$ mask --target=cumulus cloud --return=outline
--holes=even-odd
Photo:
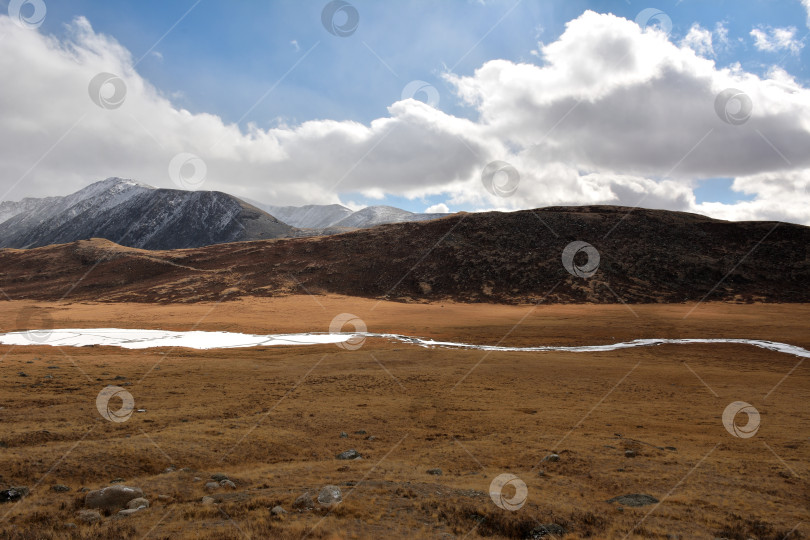
[[[804,45],[802,41],[796,38],[797,29],[794,27],[778,28],[764,27],[758,27],[751,30],[750,34],[755,40],[754,46],[760,51],[771,52],[787,51],[793,54],[799,54]]]
[[[705,56],[714,56],[714,52],[712,40],[712,32],[703,28],[697,23],[695,23],[681,42],[682,45],[690,48],[700,55]],[[727,41],[727,33],[724,36]]]
[[[793,221],[810,222],[806,191],[795,188],[810,182],[810,92],[780,69],[762,78],[734,66],[721,69],[708,57],[711,35],[697,26],[681,44],[672,43],[664,33],[615,16],[586,12],[568,23],[565,32],[554,42],[538,45],[539,65],[495,60],[486,63],[469,76],[444,75],[461,102],[473,110],[472,118],[456,117],[412,98],[390,104],[387,115],[366,124],[347,121],[318,120],[266,130],[250,124],[245,130],[212,114],[193,114],[179,107],[136,72],[130,53],[112,38],[95,32],[84,18],[74,21],[69,38],[61,40],[18,27],[0,16],[0,69],[7,75],[0,97],[0,166],[3,189],[19,195],[50,195],[75,191],[91,181],[111,176],[127,177],[163,187],[172,187],[167,166],[178,153],[194,153],[206,163],[207,174],[203,189],[216,189],[272,204],[334,203],[347,193],[360,193],[371,199],[394,195],[417,199],[441,194],[444,200],[427,211],[443,211],[447,208],[512,209],[562,204],[620,204],[703,212],[725,218],[768,218],[779,215]],[[735,177],[733,188],[752,200],[735,204],[697,204],[693,190],[699,178]],[[116,74],[126,85],[126,97],[120,107],[105,109],[95,104],[88,92],[89,82],[100,73]],[[510,163],[520,175],[516,191],[499,195],[483,186],[482,168],[494,159]],[[105,99],[116,98],[110,83],[100,90]],[[729,88],[736,90],[717,105],[717,95]]]
[[[424,213],[449,213],[450,211],[447,205],[443,203],[439,203],[431,206],[426,209]]]

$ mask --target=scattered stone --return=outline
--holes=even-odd
[[[84,523],[89,524],[93,524],[101,521],[102,517],[99,511],[95,510],[82,510],[78,512],[78,518]]]
[[[348,434],[345,432],[340,432],[339,438],[348,438]]]
[[[364,430],[360,430],[353,432],[358,435],[365,435],[368,433]]]
[[[219,482],[220,487],[226,487],[230,489],[236,489],[236,484],[232,481],[228,479],[224,479]]]
[[[58,493],[62,493],[70,491],[70,489],[68,486],[60,484],[56,484],[51,486],[51,490]]]
[[[215,481],[218,482],[229,479],[228,475],[227,475],[223,473],[214,473],[216,474],[212,474],[210,478]]]
[[[213,491],[220,487],[219,483],[215,482],[207,482],[204,487],[207,490]]]
[[[435,468],[427,470],[427,474],[431,475],[440,476],[444,473],[443,472],[440,468]]]
[[[27,487],[12,487],[5,490],[0,491],[0,503],[9,502],[13,502],[17,501],[31,493]]]
[[[545,525],[540,525],[531,530],[526,538],[531,539],[536,539],[545,538],[550,536],[555,537],[561,537],[567,534],[567,531],[562,526],[555,524],[543,524]]]
[[[282,506],[278,505],[277,505],[271,509],[271,514],[275,516],[279,516],[288,513],[284,510]]]
[[[140,488],[123,485],[115,485],[88,492],[85,496],[85,507],[90,508],[101,509],[111,513],[119,510],[123,508],[132,500],[143,496],[143,492]]]
[[[149,501],[146,498],[140,497],[127,502],[127,509],[133,509],[148,508],[150,505]]]
[[[126,378],[125,376],[117,375],[113,380],[117,381],[122,380],[126,380]]]
[[[169,466],[171,467],[167,467],[164,471],[164,473],[171,473],[176,471],[175,467],[173,466]]]
[[[352,460],[357,459],[362,457],[355,449],[351,449],[337,454],[336,458],[340,460]]]
[[[214,498],[209,496],[204,496],[201,501],[203,505],[212,505],[216,502]]]
[[[162,502],[166,502],[170,500],[171,498],[169,495],[161,494],[159,495],[158,495],[157,499]]]
[[[49,375],[45,375],[44,378],[45,379],[49,380],[54,378],[53,375],[47,374]]]
[[[635,451],[631,450],[626,450],[624,453],[625,457],[628,458],[633,458],[637,455]]]
[[[372,441],[376,440],[376,436],[371,435],[366,437],[366,440],[371,441]]]
[[[110,481],[111,485],[112,484],[125,482],[125,479],[121,478],[116,478]]]
[[[314,508],[314,502],[311,495],[307,492],[294,499],[295,500],[291,508],[298,510],[310,510]]]
[[[20,371],[18,374],[18,376],[23,377],[28,377],[28,375],[24,372]]]
[[[541,460],[541,462],[557,462],[560,460],[560,456],[555,453],[553,453],[548,455]]]
[[[124,516],[128,516],[136,513],[146,508],[147,507],[141,507],[137,508],[133,508],[120,510],[117,515]]]
[[[192,482],[198,482],[202,480],[200,477],[195,476],[195,477],[192,478]]]
[[[618,503],[625,506],[634,507],[639,507],[657,503],[660,502],[655,497],[645,494],[627,494],[610,499],[606,502],[613,503]]]
[[[336,506],[342,502],[342,494],[339,487],[332,485],[327,485],[322,488],[317,499],[319,504],[325,508],[330,509]]]

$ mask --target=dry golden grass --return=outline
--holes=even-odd
[[[26,485],[32,493],[20,502],[0,505],[0,539],[79,538],[422,538],[461,537],[524,538],[539,524],[557,523],[570,531],[566,538],[767,538],[799,538],[810,534],[808,475],[810,376],[804,363],[783,380],[800,359],[741,345],[662,346],[601,353],[536,353],[433,350],[369,339],[360,350],[349,351],[333,346],[202,351],[182,349],[131,351],[113,348],[0,347],[0,487]],[[337,313],[354,312],[373,330],[495,344],[526,316],[505,340],[506,345],[601,343],[643,337],[747,337],[810,345],[807,327],[810,305],[703,305],[685,319],[689,306],[612,306],[523,306],[394,304],[338,297],[292,298],[187,306],[44,304],[57,327],[129,327],[273,332],[325,330]],[[83,525],[76,517],[83,487],[96,489],[118,478],[143,489],[153,507],[127,518],[109,517],[97,525]],[[95,398],[103,386],[125,384],[143,410],[121,424],[107,421],[96,411]],[[749,440],[731,437],[720,422],[724,407],[737,399],[753,404],[763,416],[760,431]],[[515,513],[499,509],[487,495],[491,480],[505,471],[519,476],[529,487],[527,504]],[[293,500],[306,491],[315,494],[325,484],[341,485],[345,501],[334,510],[292,511]],[[228,473],[238,489],[215,491],[216,505],[203,505],[204,483],[216,472]],[[628,493],[649,493],[663,502],[659,505],[624,509],[605,500]],[[22,302],[8,302],[0,318],[3,330],[15,329]],[[364,457],[363,461],[336,461],[336,453],[355,447]],[[268,510],[279,503],[290,513],[274,518]],[[70,493],[51,492],[52,484],[68,484]],[[553,450],[562,457],[559,462],[540,462]],[[426,474],[434,466],[443,469],[442,477]]]

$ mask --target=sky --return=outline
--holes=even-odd
[[[0,201],[67,194],[110,176],[129,178],[158,187],[219,190],[272,205],[343,204],[353,208],[384,203],[414,211],[507,210],[563,205],[606,204],[689,211],[732,220],[778,220],[810,224],[810,75],[807,45],[810,29],[810,0],[669,0],[650,4],[637,1],[519,0],[218,2],[214,0],[136,1],[0,0]]]

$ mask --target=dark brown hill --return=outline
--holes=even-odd
[[[508,302],[675,302],[705,300],[791,302],[810,302],[809,227],[775,222],[726,222],[686,213],[600,206],[596,207],[557,207],[510,213],[458,214],[434,221],[394,224],[332,236],[230,243],[186,250],[150,251],[128,248],[98,239],[26,250],[0,250],[0,286],[9,298],[163,302],[188,302],[254,296],[312,293],[333,293],[376,298]],[[572,241],[585,241],[597,248],[602,261],[592,278],[575,277],[564,268],[560,258],[564,248]]]

